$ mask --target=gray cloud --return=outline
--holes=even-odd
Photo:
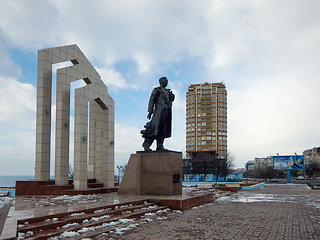
[[[320,133],[317,127],[317,121],[320,117],[316,110],[320,99],[319,90],[320,40],[320,2],[314,1],[202,1],[99,1],[95,2],[58,0],[54,1],[3,1],[0,10],[0,60],[2,64],[0,70],[10,69],[15,71],[0,71],[4,78],[15,72],[14,79],[18,80],[19,70],[10,58],[10,50],[16,49],[33,53],[42,48],[77,43],[82,50],[98,69],[107,85],[119,94],[124,89],[140,90],[144,93],[154,85],[155,76],[165,73],[169,69],[179,77],[178,81],[172,81],[173,87],[179,97],[175,107],[174,124],[180,130],[168,143],[179,150],[185,145],[184,121],[183,96],[189,82],[225,82],[229,91],[228,100],[228,147],[237,157],[237,166],[242,166],[248,160],[277,152],[292,153],[317,145],[317,137]],[[193,61],[202,66],[196,78],[185,76],[183,67],[178,65],[188,60]],[[131,122],[121,119],[121,124],[132,130],[139,129],[143,126],[132,126]],[[124,70],[117,70],[117,65],[128,61],[128,68]],[[32,96],[23,96],[31,101]]]

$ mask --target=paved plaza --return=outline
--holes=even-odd
[[[161,220],[155,220],[146,224],[139,225],[131,230],[125,232],[121,235],[117,234],[106,234],[95,237],[94,239],[193,239],[287,239],[320,239],[320,191],[312,190],[304,184],[267,184],[264,187],[250,191],[241,191],[228,197],[223,197],[210,204],[205,205],[188,210],[182,213],[176,212],[165,219]]]

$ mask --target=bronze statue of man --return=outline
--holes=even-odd
[[[167,151],[163,145],[165,138],[171,137],[172,113],[172,103],[175,97],[171,90],[166,88],[168,84],[168,79],[165,77],[160,77],[159,82],[160,86],[153,89],[149,100],[148,109],[148,113],[147,118],[152,120],[145,124],[145,130],[141,130],[142,137],[144,138],[143,147],[146,152],[151,152],[150,147],[156,138],[157,141],[157,146],[156,151],[162,152],[163,151]]]

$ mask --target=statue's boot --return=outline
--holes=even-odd
[[[150,147],[152,144],[154,140],[155,139],[149,138],[145,138],[144,143],[143,141],[142,147],[143,147],[145,152],[152,152],[152,149],[151,151]]]
[[[169,150],[167,149],[165,149],[162,145],[161,147],[157,147],[156,150],[158,152],[165,152]]]
[[[169,150],[167,149],[165,149],[163,145],[164,142],[164,138],[158,138],[157,141],[157,146],[156,151],[159,152],[165,152]]]

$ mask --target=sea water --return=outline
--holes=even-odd
[[[15,183],[16,181],[25,180],[29,180],[34,179],[34,176],[32,175],[28,175],[12,176],[1,176],[0,174],[0,188],[3,187],[15,187]]]
[[[9,191],[9,196],[0,197],[0,208],[4,207],[4,206],[12,203],[13,197],[15,194],[15,190],[13,189],[7,189],[8,187],[13,188],[15,187],[15,182],[21,180],[25,180],[34,179],[34,176],[30,175],[11,176],[1,176],[0,174],[0,191]]]

